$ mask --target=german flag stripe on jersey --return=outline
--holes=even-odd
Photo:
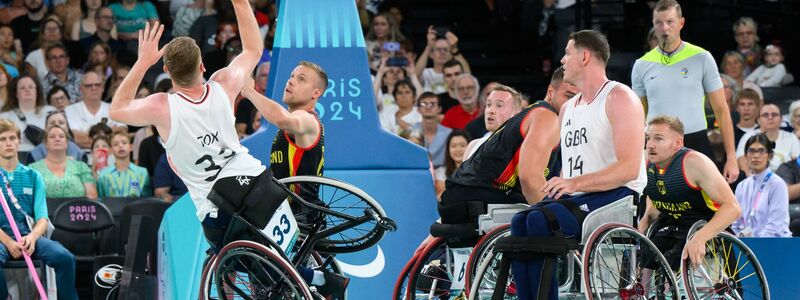
[[[518,166],[520,150],[518,148],[511,161],[507,165],[499,177],[493,181],[497,184],[497,188],[501,190],[506,190],[516,185],[518,176]]]

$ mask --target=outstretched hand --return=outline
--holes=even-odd
[[[162,56],[164,52],[164,48],[160,49],[158,48],[158,44],[164,30],[164,26],[157,21],[156,20],[151,28],[149,21],[146,25],[144,30],[139,30],[138,35],[139,42],[138,53],[138,60],[136,61],[150,66],[154,65]]]

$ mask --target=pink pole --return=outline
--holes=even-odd
[[[40,299],[47,300],[47,294],[44,289],[35,268],[29,255],[23,250],[22,254],[25,261],[29,270],[30,275],[36,286],[40,295]],[[9,222],[15,237],[18,243],[21,243],[22,238],[9,207],[3,194],[0,191],[0,201],[2,205],[4,212]]]

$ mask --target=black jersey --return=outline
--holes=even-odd
[[[310,146],[305,148],[300,147],[296,144],[293,137],[283,130],[279,130],[274,138],[270,155],[270,168],[275,178],[280,179],[288,177],[304,175],[311,176],[322,176],[324,164],[324,129],[322,124],[312,111],[320,128],[319,135],[316,142]],[[297,192],[296,188],[292,188]]]
[[[543,100],[530,105],[508,120],[489,137],[479,148],[470,159],[466,160],[447,181],[466,186],[485,187],[507,192],[522,192],[518,178],[518,165],[521,145],[526,133],[522,127],[525,120],[534,109],[545,109],[557,115],[557,111],[548,103]],[[554,149],[549,153],[550,157],[544,176],[549,179],[550,177],[557,176],[560,171],[560,159],[557,145],[554,145]]]
[[[700,187],[694,186],[686,180],[684,169],[684,161],[686,154],[693,150],[682,148],[675,155],[667,166],[660,166],[655,163],[648,164],[647,173],[647,184],[643,193],[648,196],[660,213],[660,221],[679,221],[683,224],[691,225],[698,220],[710,220],[717,210],[718,206]]]

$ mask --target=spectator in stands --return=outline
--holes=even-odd
[[[113,96],[123,79],[126,77],[130,70],[130,66],[117,64],[112,66],[113,70],[113,75],[106,80],[104,91],[102,98],[104,102],[110,102]]]
[[[66,89],[60,86],[54,85],[47,94],[46,100],[47,104],[53,106],[59,111],[63,111],[71,102],[69,95]]]
[[[444,150],[447,137],[452,130],[440,124],[439,119],[439,115],[441,112],[441,108],[439,105],[439,97],[435,94],[431,92],[424,92],[418,99],[418,110],[422,118],[422,122],[417,126],[412,129],[412,137],[417,138],[422,142],[422,146],[426,148],[430,156],[434,168],[441,167],[444,163]]]
[[[430,91],[436,94],[442,94],[448,91],[443,76],[443,67],[446,62],[452,59],[458,60],[461,64],[465,73],[470,73],[471,69],[465,58],[461,54],[458,48],[458,38],[454,33],[443,27],[439,27],[435,30],[433,26],[429,26],[427,34],[427,45],[423,52],[418,58],[415,65],[416,74],[423,84],[424,91]],[[433,62],[433,67],[427,68],[429,59]],[[436,32],[438,30],[443,32]]]
[[[104,134],[101,134],[93,136],[91,147],[91,152],[88,158],[87,164],[91,169],[93,178],[98,179],[100,171],[110,165],[114,164],[115,160],[112,154],[110,155],[111,150],[109,136]]]
[[[149,1],[123,0],[109,5],[115,17],[115,22],[118,33],[118,38],[123,41],[138,41],[137,31],[145,29],[145,23],[149,22],[152,25],[155,21],[159,21],[159,17],[153,4]],[[131,48],[132,51],[136,51],[136,48]],[[133,42],[133,44],[138,45],[138,42]]]
[[[188,36],[190,28],[197,19],[208,12],[213,12],[213,8],[214,0],[195,0],[193,3],[181,6],[177,10],[173,19],[172,33],[173,37],[184,36]],[[174,5],[176,1],[171,1],[171,6]]]
[[[238,35],[238,28],[235,32],[227,33],[230,28],[235,28],[235,24],[221,23],[217,38],[220,43],[218,48],[205,54],[203,57],[203,63],[205,67],[204,78],[209,78],[217,71],[224,67],[237,55],[243,50],[241,40]]]
[[[800,140],[800,111],[797,110],[800,109],[800,100],[795,100],[790,104],[789,111],[789,115],[791,122],[792,131]]]
[[[8,25],[1,24],[0,27],[0,57],[5,65],[9,65],[15,68],[18,74],[19,68],[23,67],[24,55],[25,57],[20,41],[15,38],[15,34],[12,28]]]
[[[100,197],[143,197],[152,196],[153,192],[149,177],[147,170],[131,162],[131,147],[130,140],[126,131],[115,131],[111,136],[111,149],[115,160],[115,164],[110,164],[104,169],[99,172],[97,185],[98,189],[98,193]]]
[[[40,81],[43,81],[45,76],[48,72],[48,66],[45,54],[45,50],[48,46],[60,43],[63,37],[61,29],[63,23],[55,17],[48,17],[41,24],[36,45],[34,44],[37,48],[30,50],[25,59],[25,71],[30,74],[35,74]]]
[[[94,179],[89,168],[84,162],[75,160],[70,158],[66,155],[67,145],[67,131],[58,126],[47,127],[44,142],[47,149],[47,156],[43,159],[28,165],[33,169],[37,171],[43,176],[47,190],[47,197],[55,198],[76,197],[86,197],[92,199],[97,199],[97,193]]]
[[[155,126],[151,126],[153,134],[142,141],[139,147],[139,154],[137,164],[147,169],[150,176],[154,176],[154,172],[158,163],[158,160],[165,152],[160,140],[159,134]],[[142,98],[136,97],[140,100]]]
[[[46,202],[45,183],[42,175],[20,163],[17,154],[21,134],[19,129],[12,123],[6,120],[0,120],[0,165],[3,177],[7,178],[12,192],[19,206],[15,208],[10,207],[16,225],[22,236],[22,241],[16,241],[12,232],[9,221],[5,214],[0,214],[0,241],[2,245],[0,249],[0,298],[5,299],[9,297],[4,272],[1,268],[10,259],[21,259],[23,251],[35,259],[40,259],[56,271],[57,295],[58,299],[78,299],[75,283],[75,272],[76,264],[74,256],[58,242],[50,240],[45,234],[48,226],[48,214]],[[10,204],[11,196],[4,187],[2,192],[5,199]],[[35,222],[31,229],[26,221],[26,216],[32,216]]]
[[[444,80],[448,91],[439,95],[441,100],[442,111],[447,112],[451,108],[459,104],[457,91],[456,90],[456,80],[460,75],[464,74],[464,70],[460,63],[456,59],[452,59],[444,64],[443,68]]]
[[[790,202],[796,202],[800,197],[800,164],[795,160],[792,160],[785,162],[780,166],[776,172],[787,184]],[[790,117],[794,131],[793,133],[800,138],[800,100],[792,102],[789,109]]]
[[[762,57],[762,50],[758,42],[759,40],[757,28],[758,29],[757,23],[750,17],[740,17],[733,25],[733,31],[737,45],[737,50],[742,56],[745,62],[743,69],[744,75],[748,75],[753,70],[761,63]]]
[[[415,102],[417,91],[413,84],[407,80],[401,80],[396,83],[393,92],[395,103],[387,105],[384,107],[380,115],[381,126],[387,131],[398,135],[405,138],[410,137],[411,128],[422,122],[422,117],[416,109]]]
[[[9,120],[22,130],[23,133],[19,148],[23,152],[29,152],[41,141],[31,140],[29,138],[35,138],[35,133],[45,127],[45,121],[47,114],[57,109],[46,104],[38,82],[35,78],[29,75],[22,75],[11,82],[10,90],[13,91],[5,104],[0,111],[0,118]],[[32,129],[27,129],[30,124]],[[26,133],[27,130],[30,134]]]
[[[89,50],[89,58],[84,68],[84,72],[89,72],[91,71],[103,75],[103,80],[105,81],[113,75],[114,65],[116,64],[116,60],[114,54],[111,50],[109,45],[101,41],[99,41],[91,46]]]
[[[642,100],[648,119],[661,115],[677,117],[684,123],[686,131],[684,138],[686,147],[699,151],[709,157],[715,157],[707,135],[708,127],[706,116],[702,114],[704,102],[709,101],[720,128],[724,147],[725,163],[722,172],[727,181],[731,184],[738,177],[739,171],[737,166],[731,115],[726,102],[723,87],[715,61],[710,52],[682,40],[681,31],[685,23],[680,4],[673,0],[660,0],[653,8],[653,23],[656,35],[659,40],[659,46],[635,61],[631,77],[631,88]]]
[[[793,160],[800,155],[800,142],[794,134],[780,129],[781,121],[781,113],[779,107],[774,104],[765,104],[760,108],[758,122],[759,128],[753,133],[745,134],[740,141],[736,153],[738,157],[739,166],[742,170],[747,171],[750,165],[745,152],[747,148],[747,142],[753,136],[762,133],[770,139],[768,140],[774,143],[770,152],[769,168],[774,171],[783,163],[787,161]]]
[[[459,105],[452,107],[446,112],[442,121],[442,125],[454,129],[464,129],[466,125],[477,117],[481,113],[482,109],[478,100],[478,96],[480,88],[477,78],[470,74],[461,74],[456,80],[456,87],[459,103]]]
[[[373,83],[373,86],[376,98],[378,110],[383,111],[388,106],[395,105],[394,90],[396,83],[402,80],[407,80],[411,82],[416,91],[415,99],[422,93],[422,86],[418,79],[414,74],[414,67],[410,63],[403,66],[388,66],[387,64],[389,57],[385,55],[382,59]]]
[[[765,50],[764,63],[758,67],[746,77],[746,81],[754,83],[761,87],[779,87],[783,85],[784,79],[787,75],[787,71],[786,68],[782,62],[784,58],[780,47],[773,45],[768,45]]]
[[[473,120],[468,123],[465,127],[465,129],[471,137],[477,137],[484,136],[488,131],[485,122],[484,115],[482,114]],[[479,98],[479,102],[481,106],[485,106],[489,93],[497,86],[501,84],[497,82],[490,82],[484,86],[482,90]],[[525,100],[527,100],[525,95],[520,94],[521,98],[519,99],[521,100],[520,107],[527,107],[530,102]]]
[[[48,71],[44,77],[42,84],[44,93],[48,93],[53,86],[60,86],[65,88],[69,95],[70,99],[82,99],[80,85],[83,74],[69,67],[70,58],[65,46],[62,44],[53,44],[45,47],[45,52],[46,64]]]
[[[127,50],[125,47],[124,43],[117,39],[114,14],[110,8],[104,6],[97,11],[94,17],[94,21],[96,29],[92,35],[80,39],[80,44],[83,49],[90,49],[91,45],[99,41],[107,43],[113,52],[117,53],[118,56]]]
[[[183,181],[177,176],[170,166],[167,160],[166,154],[162,154],[158,161],[154,171],[153,183],[154,189],[154,196],[171,202],[189,192]]]
[[[100,100],[103,92],[103,81],[102,76],[94,72],[87,72],[83,77],[80,87],[81,92],[83,96],[82,101],[67,106],[65,110],[67,117],[72,128],[72,132],[75,138],[75,142],[84,149],[88,149],[92,141],[88,133],[89,129],[94,125],[98,123],[103,122],[112,127],[126,128],[125,124],[120,124],[114,121],[109,118],[109,108],[110,104]]]
[[[744,82],[745,75],[744,71],[746,66],[745,58],[741,53],[734,51],[727,51],[724,55],[720,64],[720,69],[722,73],[727,75],[734,79],[739,86],[743,86]]]
[[[76,20],[71,24],[65,18],[65,22],[68,26],[65,31],[69,33],[69,39],[75,41],[80,41],[80,40],[91,36],[96,32],[97,28],[96,18],[98,12],[103,5],[104,0],[80,0],[80,19]]]
[[[86,161],[85,153],[78,145],[73,142],[73,140],[68,122],[64,113],[60,111],[54,111],[47,115],[45,123],[45,128],[55,126],[61,126],[67,133],[68,144],[66,152],[69,157],[75,160],[82,161]],[[47,154],[47,149],[43,143],[41,143],[32,150],[29,155],[28,162],[34,162],[43,159]]]
[[[747,153],[746,158],[751,175],[739,184],[736,188],[735,195],[742,208],[741,217],[730,226],[737,235],[745,237],[788,237],[792,235],[789,230],[788,193],[786,183],[778,176],[774,176],[770,167],[775,145],[765,134],[757,134],[745,140],[744,147]]]
[[[756,133],[757,129],[757,125],[756,123],[759,118],[759,114],[763,101],[756,92],[750,89],[745,89],[736,96],[735,104],[737,112],[739,116],[739,120],[734,129],[734,133],[736,144],[738,145],[745,134],[752,133]]]
[[[383,52],[391,52],[400,51],[399,42],[404,41],[405,37],[400,31],[394,16],[388,13],[380,13],[373,18],[370,28],[365,37],[366,48],[368,53],[368,60],[370,68],[373,72],[377,71],[380,66]],[[386,43],[397,43],[397,49],[392,48]]]
[[[237,132],[241,138],[252,134],[255,130],[252,122],[255,111],[257,111],[251,102],[245,98],[241,98],[236,101],[235,108],[235,124]],[[268,61],[259,64],[256,68],[254,76],[255,80],[254,88],[258,93],[262,94],[266,93],[267,82],[269,77],[269,71],[271,63]]]
[[[435,186],[437,197],[439,197],[445,188],[445,180],[449,177],[459,168],[463,161],[465,151],[470,141],[470,136],[463,130],[459,129],[455,129],[448,135],[445,148],[445,158],[444,165],[435,169]]]
[[[24,6],[27,13],[14,19],[10,23],[14,33],[20,40],[23,51],[28,52],[32,50],[31,46],[36,38],[40,35],[41,26],[48,12],[43,0],[23,0]],[[61,27],[59,23],[59,28]]]
[[[189,36],[195,40],[201,49],[201,53],[204,54],[218,48],[216,45],[216,34],[218,30],[218,26],[221,21],[231,21],[235,22],[235,18],[231,1],[213,1],[214,10],[210,12],[210,14],[199,17],[190,28],[189,32]]]
[[[724,74],[719,74],[722,82],[725,95],[726,102],[729,106],[732,113],[735,112],[735,105],[734,100],[737,93],[741,90],[736,84],[734,79],[729,76]],[[738,121],[734,117],[734,123]]]

